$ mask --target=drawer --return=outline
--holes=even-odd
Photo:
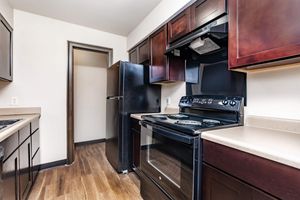
[[[19,143],[18,132],[15,133],[0,143],[0,147],[1,145],[4,149],[4,156],[3,160],[5,161],[18,147]]]
[[[32,153],[32,155],[34,155],[40,146],[40,130],[38,129],[31,137]]]
[[[35,132],[39,127],[39,119],[35,119],[35,120],[31,122],[31,134]]]
[[[19,140],[20,144],[24,142],[30,135],[30,125],[27,125],[27,126],[23,128],[20,130],[19,131]]]

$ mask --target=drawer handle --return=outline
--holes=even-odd
[[[159,176],[159,180],[162,180],[161,176]]]

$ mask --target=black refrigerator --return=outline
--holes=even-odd
[[[137,113],[160,112],[161,86],[157,85],[150,85],[148,73],[149,69],[147,66],[140,65],[127,62],[120,61],[108,68],[107,73],[106,122],[106,156],[111,165],[112,165],[118,173],[126,173],[131,168],[132,160],[132,138],[130,128],[130,114]]]

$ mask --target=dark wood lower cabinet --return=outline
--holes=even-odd
[[[7,160],[3,161],[5,162],[1,161],[0,165],[0,174],[1,172],[0,179],[0,199],[3,200],[18,200],[19,198],[19,153],[17,149]]]
[[[21,146],[19,147],[20,161],[19,177],[20,183],[20,199],[26,199],[32,183],[31,170],[30,172],[31,166],[31,147],[30,138],[27,138]]]
[[[203,200],[274,200],[277,199],[263,192],[258,190],[251,186],[225,173],[215,168],[205,164],[203,164]]]
[[[18,131],[0,143],[0,200],[22,200],[27,198],[37,176],[40,168],[40,143],[38,123],[38,119],[29,125]]]
[[[134,171],[136,171],[140,165],[140,128],[141,128],[139,124],[139,120],[131,118],[131,129],[133,145],[132,149],[133,151],[133,162],[132,167]]]

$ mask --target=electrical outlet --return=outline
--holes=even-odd
[[[11,105],[14,106],[18,105],[18,98],[16,97],[12,97],[11,100]]]
[[[167,105],[170,105],[171,103],[171,97],[167,97],[166,101]]]

